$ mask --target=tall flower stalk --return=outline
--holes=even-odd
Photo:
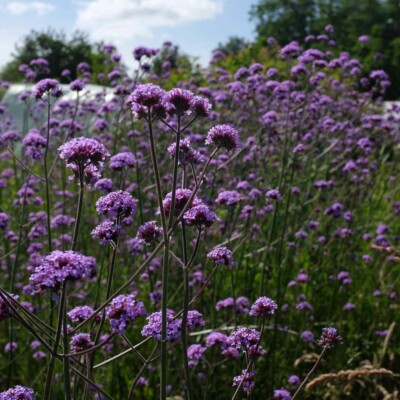
[[[167,321],[168,283],[169,255],[169,242],[168,229],[162,202],[161,181],[158,166],[153,132],[151,111],[149,109],[148,118],[148,126],[150,138],[151,154],[154,174],[156,182],[157,194],[158,202],[160,210],[161,222],[163,230],[164,248],[162,271],[162,327],[161,350],[161,357],[160,396],[160,400],[165,400],[167,394],[166,390],[167,384]]]

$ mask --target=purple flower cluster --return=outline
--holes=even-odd
[[[87,319],[92,315],[93,315],[94,311],[90,306],[85,305],[83,306],[78,306],[69,311],[67,314],[71,321],[75,323],[79,323],[82,322]],[[96,321],[100,321],[101,317],[98,313],[94,319]]]
[[[212,128],[208,133],[206,140],[207,145],[213,144],[219,148],[225,148],[229,152],[233,152],[238,150],[241,146],[239,135],[236,129],[235,129],[229,125],[224,124],[222,125],[218,125]]]
[[[59,147],[60,157],[61,159],[65,160],[68,166],[72,165],[86,167],[89,165],[100,168],[106,157],[110,155],[106,148],[96,140],[91,138],[79,137],[81,138],[75,138]]]
[[[160,341],[162,338],[162,312],[154,312],[147,317],[147,324],[143,328],[141,334],[145,337],[150,337],[156,340]],[[182,321],[174,318],[174,314],[172,310],[167,310],[167,333],[166,337],[167,341],[174,341],[180,338]]]
[[[104,194],[105,194],[109,193],[113,191],[113,183],[111,179],[105,178],[101,178],[97,180],[94,186],[98,189]]]
[[[227,340],[227,344],[239,350],[247,350],[251,347],[258,344],[261,336],[259,332],[252,328],[242,327],[244,328],[239,328],[231,333]]]
[[[0,229],[5,230],[7,228],[8,224],[8,223],[10,219],[9,215],[3,212],[0,212]]]
[[[91,340],[90,334],[83,333],[79,333],[74,335],[71,339],[70,343],[71,351],[74,353],[82,352],[83,351],[91,348],[94,346],[94,342],[92,341]]]
[[[272,189],[266,192],[266,196],[271,199],[278,200],[280,200],[281,196],[279,190],[277,189]]]
[[[111,301],[110,305],[106,309],[106,316],[110,322],[112,331],[121,335],[125,333],[128,323],[129,323],[135,320],[139,317],[147,314],[143,304],[140,300],[139,302],[134,295],[119,295]]]
[[[137,86],[133,93],[129,96],[128,101],[136,118],[147,118],[148,112],[152,111],[158,113],[164,117],[166,112],[163,104],[163,100],[166,92],[157,85],[150,83],[145,84],[141,84]]]
[[[153,49],[142,46],[138,46],[140,47],[136,47],[133,51],[133,56],[135,60],[140,61],[142,57],[147,57],[149,58],[155,56],[158,52],[158,50],[157,49]]]
[[[211,347],[217,345],[219,345],[221,349],[225,349],[227,344],[228,336],[222,333],[218,332],[214,331],[216,332],[211,332],[206,338],[206,342],[205,340],[206,347]]]
[[[198,205],[191,208],[184,214],[183,218],[187,225],[191,225],[196,226],[199,228],[206,227],[210,227],[211,225],[219,220],[215,212],[211,211],[207,205],[203,204]]]
[[[137,207],[137,200],[132,197],[130,193],[120,190],[121,191],[112,192],[98,199],[96,203],[96,209],[99,214],[111,219],[119,218],[123,218],[127,217],[132,216],[136,213]]]
[[[70,83],[70,89],[77,92],[82,91],[85,86],[85,82],[81,79],[76,79]]]
[[[94,275],[95,271],[96,261],[93,257],[85,256],[79,253],[72,251],[62,251],[56,250],[45,257],[40,264],[35,268],[33,273],[30,278],[30,283],[35,290],[39,292],[46,288],[57,290],[63,282],[68,280],[89,279]]]
[[[58,81],[54,79],[46,78],[38,82],[33,92],[34,98],[38,99],[42,98],[45,93],[47,93],[53,97],[59,97],[62,95],[62,91]]]
[[[207,254],[207,258],[211,259],[215,264],[225,265],[226,266],[230,269],[234,268],[234,263],[233,256],[232,252],[228,249],[226,247],[222,246],[215,249],[211,251]]]
[[[318,344],[322,347],[326,346],[328,347],[332,347],[336,344],[338,344],[342,343],[342,339],[339,335],[336,328],[332,327],[326,327],[322,329],[322,333],[320,339],[318,340]]]
[[[292,398],[292,397],[289,391],[283,388],[279,389],[274,390],[274,395],[273,399],[276,400],[291,400]]]
[[[222,205],[233,206],[237,205],[240,201],[244,200],[244,196],[237,191],[235,190],[227,191],[229,190],[222,190],[218,195],[217,200],[216,198],[216,203]]]
[[[131,152],[122,152],[115,155],[110,158],[110,168],[116,171],[122,171],[123,168],[132,168],[136,165],[136,160],[134,156]]]
[[[207,348],[202,346],[199,344],[194,344],[190,346],[189,346],[187,350],[188,359],[189,361],[188,363],[189,367],[193,367],[197,365],[200,360],[204,358],[204,353],[206,352]]]
[[[232,297],[228,297],[228,298],[221,300],[218,301],[215,306],[215,309],[218,311],[229,308],[233,308],[235,306],[235,302],[233,298]]]
[[[188,189],[177,189],[176,192],[174,210],[174,215],[178,216],[184,208],[188,202],[192,194],[192,191]],[[168,193],[163,201],[163,205],[164,213],[168,216],[171,210],[172,204],[172,192]],[[196,195],[188,206],[194,207],[203,203]]]
[[[185,113],[189,111],[193,97],[193,93],[187,90],[178,88],[174,88],[166,93],[165,100],[168,104],[168,112],[171,114],[183,115]]]
[[[20,141],[21,137],[20,133],[14,130],[10,130],[10,131],[3,132],[0,136],[0,140],[7,144],[7,145],[11,145],[14,142]]]
[[[255,371],[252,371],[242,370],[242,374],[233,378],[233,386],[237,386],[241,385],[242,390],[247,394],[251,392],[254,389],[255,385]]]
[[[0,400],[35,400],[36,398],[35,394],[33,390],[24,386],[18,385],[13,388],[9,389],[6,391],[0,393]]]
[[[115,223],[107,220],[101,223],[97,226],[95,227],[91,233],[92,237],[98,240],[99,240],[102,245],[109,244],[113,242],[116,242],[118,235],[121,234],[121,228],[115,225]]]
[[[187,316],[187,327],[189,331],[191,331],[199,327],[201,327],[205,325],[205,321],[202,314],[196,310],[189,310]]]
[[[193,148],[190,143],[190,138],[185,138],[180,141],[179,146],[179,155],[178,157],[180,164],[184,166],[192,164],[195,165],[201,163],[203,160],[201,153]],[[176,155],[176,142],[167,147],[167,150],[170,158],[174,159]]]
[[[157,226],[156,221],[149,221],[139,227],[137,233],[136,238],[139,242],[144,244],[149,245],[154,241],[159,239],[162,234],[162,228],[161,228]]]
[[[54,228],[67,227],[72,226],[75,220],[75,219],[67,215],[61,214],[58,215],[51,219],[51,227]]]
[[[205,117],[209,116],[212,106],[208,99],[200,96],[193,96],[192,100],[191,101],[191,108],[194,112],[196,116],[201,117]]]
[[[47,140],[41,135],[39,129],[31,129],[27,134],[22,140],[22,144],[25,149],[26,155],[34,160],[38,160],[43,158],[45,150],[47,144]]]
[[[251,316],[257,317],[260,316],[264,317],[271,316],[274,314],[278,307],[276,303],[271,299],[267,297],[263,296],[259,298],[258,298],[255,302],[251,307],[249,314]]]

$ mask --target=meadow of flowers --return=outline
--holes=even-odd
[[[65,100],[59,82],[52,78],[45,59],[36,59],[20,68],[31,87],[18,98],[25,117],[22,131],[16,130],[5,106],[1,106],[0,223],[1,236],[0,335],[0,399],[242,399],[396,399],[400,357],[398,334],[400,289],[398,243],[400,204],[398,168],[400,128],[399,108],[382,113],[382,95],[390,83],[385,71],[364,72],[358,60],[347,53],[336,54],[329,39],[332,28],[316,39],[315,46],[305,49],[295,42],[279,47],[271,37],[267,45],[279,55],[279,69],[255,62],[232,72],[219,66],[225,55],[217,51],[202,79],[195,77],[170,88],[170,66],[167,60],[158,76],[152,71],[151,60],[158,51],[140,46],[132,53],[139,66],[132,77],[121,67],[119,55],[113,45],[104,46],[109,73],[100,78],[114,91],[111,99],[104,92],[90,98],[84,86],[92,80],[91,67],[84,60],[77,67],[80,77],[68,85],[76,100]],[[35,82],[37,72],[47,72],[49,77]]]

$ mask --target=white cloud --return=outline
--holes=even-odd
[[[155,37],[154,28],[168,28],[203,20],[210,19],[223,12],[223,0],[112,0],[91,0],[89,1],[81,2],[77,17],[77,28],[90,32],[95,40],[106,39],[118,44],[129,40],[131,43]]]
[[[13,1],[7,4],[7,8],[9,12],[15,15],[20,15],[31,12],[35,12],[38,16],[42,16],[46,14],[55,10],[55,6],[51,4],[42,2],[25,2]]]

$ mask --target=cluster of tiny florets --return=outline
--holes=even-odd
[[[246,393],[249,393],[254,389],[255,385],[255,371],[252,371],[242,370],[242,374],[233,378],[233,386],[237,386],[241,385],[242,390]]]
[[[57,290],[64,281],[69,280],[74,281],[74,280],[91,278],[95,272],[96,261],[93,257],[85,256],[79,253],[72,251],[63,251],[55,250],[43,259],[41,263],[35,268],[33,273],[30,278],[30,282],[37,292],[47,288]]]
[[[82,322],[90,317],[94,314],[94,311],[92,307],[88,306],[84,305],[86,306],[78,306],[69,311],[67,314],[71,321],[75,323],[79,323]],[[98,313],[94,318],[94,320],[99,321],[101,317]]]
[[[82,352],[83,351],[91,348],[94,346],[94,342],[91,339],[90,334],[84,333],[79,333],[74,335],[71,339],[70,343],[71,351],[74,353]]]
[[[259,343],[261,337],[260,332],[252,328],[242,327],[244,328],[239,328],[233,332],[231,334],[228,338],[227,342],[230,346],[234,347],[239,350],[240,349],[247,350],[251,347]]]
[[[273,315],[277,309],[278,307],[276,303],[271,299],[265,296],[261,296],[263,297],[258,298],[255,302],[251,307],[249,314],[251,316],[264,316],[264,317]]]
[[[229,125],[223,124],[222,125],[218,125],[212,128],[208,133],[206,140],[207,145],[213,144],[219,148],[225,148],[229,152],[237,151],[241,146],[239,135],[236,129]]]
[[[189,203],[189,201],[192,195],[192,191],[188,189],[177,189],[175,195],[174,214],[178,216],[181,212],[187,205],[188,203],[191,208],[203,203],[196,195]],[[168,193],[163,201],[163,207],[165,215],[169,215],[172,207],[172,192]]]
[[[207,205],[203,204],[200,204],[191,208],[184,214],[183,218],[185,222],[189,225],[193,225],[199,227],[199,228],[204,227],[210,227],[211,225],[219,220],[215,212],[211,211]]]
[[[151,314],[147,318],[147,324],[143,328],[141,333],[145,337],[150,337],[156,340],[160,341],[162,338],[162,312],[156,312]],[[177,340],[180,336],[181,332],[181,327],[182,323],[181,319],[175,319],[173,311],[169,310],[167,312],[167,330],[166,341],[173,341]]]
[[[137,319],[138,317],[146,315],[146,311],[142,302],[136,299],[135,295],[119,295],[111,301],[110,305],[106,309],[106,316],[110,323],[112,331],[121,335],[125,333],[128,323],[129,323]]]
[[[31,129],[23,139],[22,144],[25,149],[26,156],[31,158],[34,160],[38,160],[43,158],[47,142],[46,138],[42,136],[38,129]]]
[[[148,245],[155,241],[159,239],[163,232],[161,227],[158,227],[156,221],[150,221],[145,223],[139,227],[136,235],[136,239],[140,242],[145,244]]]
[[[112,221],[107,220],[101,223],[93,229],[91,233],[92,237],[100,241],[102,245],[113,243],[111,242],[116,242],[118,236],[123,230]]]
[[[232,251],[227,248],[224,246],[215,249],[211,251],[207,254],[207,258],[211,259],[215,264],[225,265],[226,266],[231,269],[235,266]]]
[[[62,91],[58,81],[54,79],[46,78],[38,82],[33,92],[34,97],[38,99],[42,98],[45,93],[47,93],[53,97],[59,97],[62,95]]]
[[[325,346],[332,347],[336,344],[338,344],[342,343],[342,339],[339,335],[337,329],[333,327],[326,327],[322,329],[322,333],[320,339],[318,340],[318,344],[323,347]]]
[[[136,213],[137,207],[137,200],[133,198],[131,194],[127,192],[120,190],[121,191],[112,192],[103,197],[99,198],[96,204],[96,209],[99,214],[105,216],[110,219],[121,218],[132,216]]]
[[[79,138],[75,138],[59,147],[60,157],[62,159],[69,165],[82,166],[87,167],[88,165],[92,165],[99,169],[106,157],[110,155],[104,145],[94,139],[82,137]]]
[[[13,388],[12,388],[0,393],[0,400],[35,400],[36,398],[35,394],[33,390],[24,386],[18,385]]]
[[[122,152],[115,155],[110,158],[110,168],[116,171],[120,171],[124,168],[132,168],[136,165],[136,160],[134,156],[131,152]]]

